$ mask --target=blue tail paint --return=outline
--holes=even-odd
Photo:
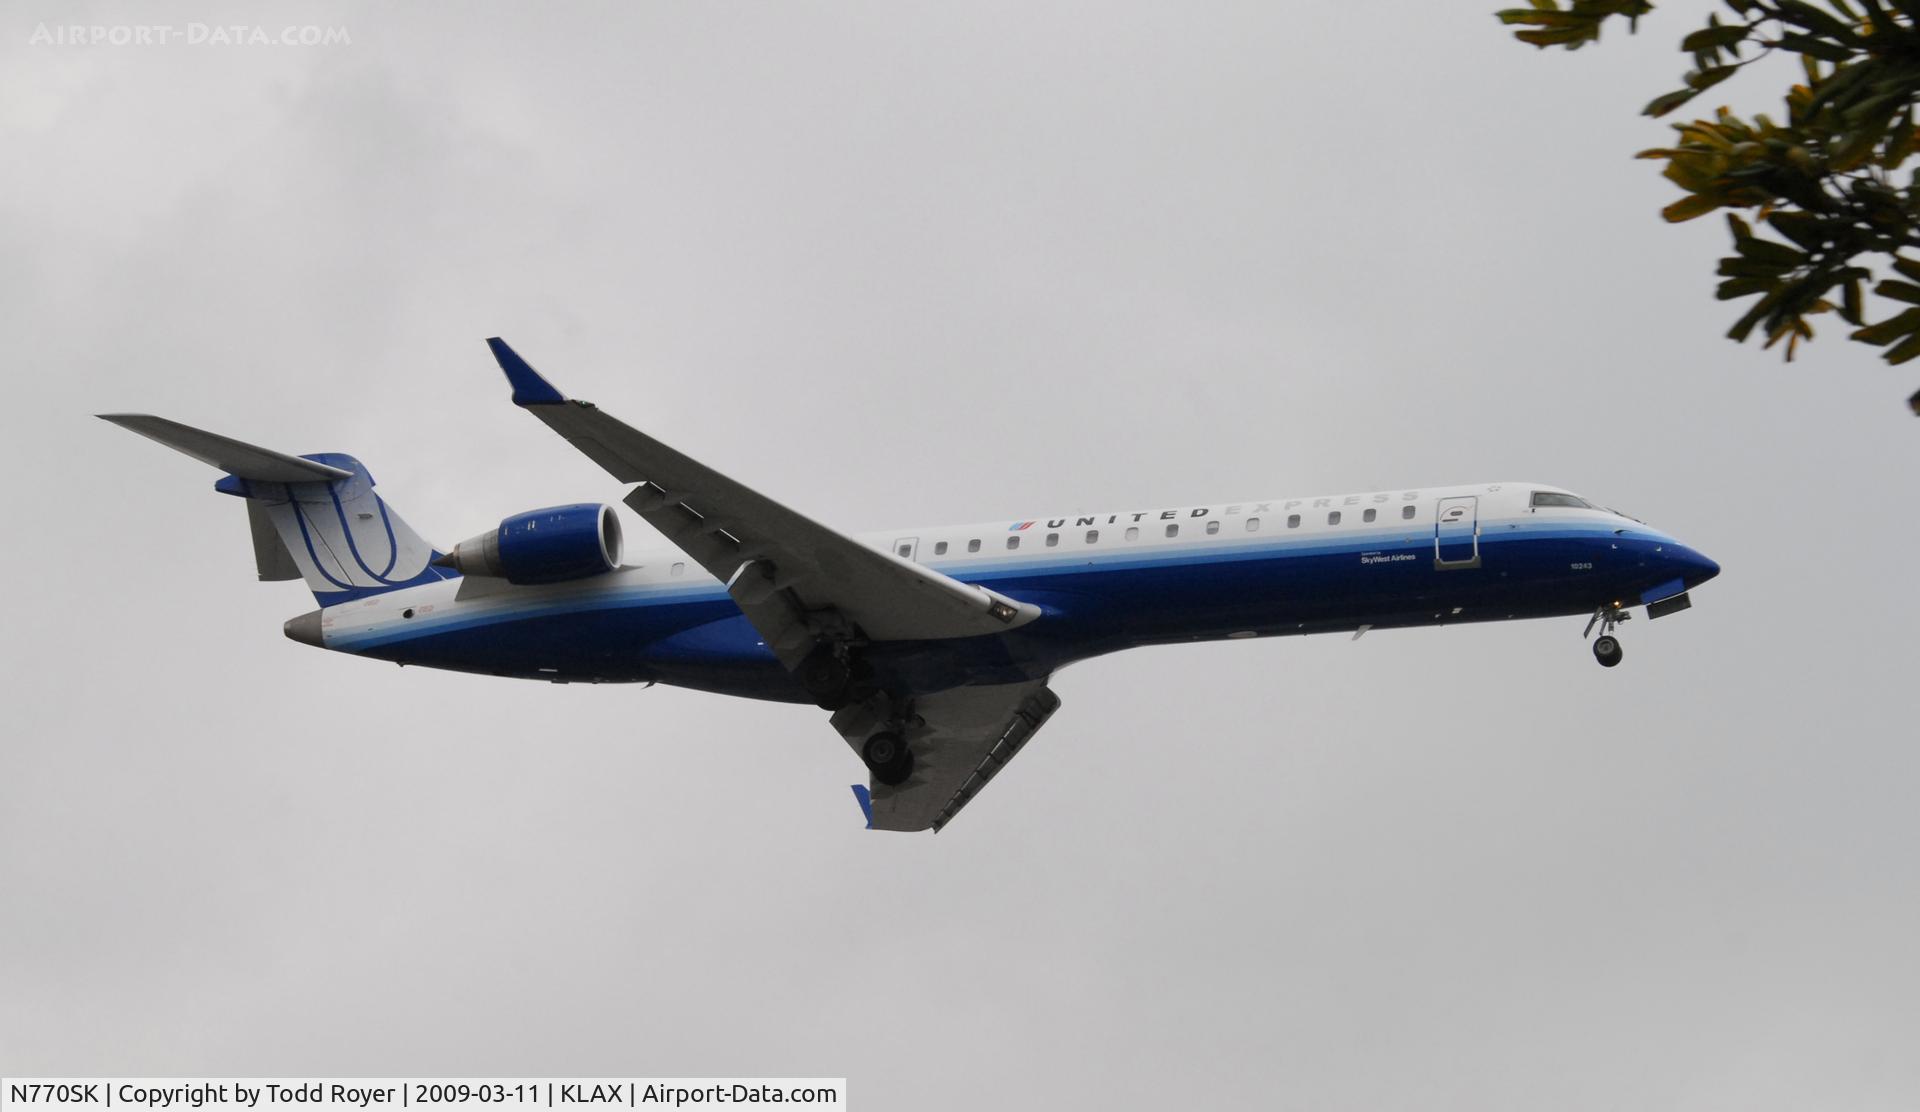
[[[346,478],[323,481],[272,482],[249,479],[230,474],[215,482],[215,490],[247,499],[256,528],[255,542],[262,578],[292,578],[294,573],[304,579],[322,607],[455,576],[459,573],[431,565],[439,553],[416,533],[374,491],[374,480],[364,465],[351,456],[332,452],[298,457],[351,473]],[[273,554],[268,546],[276,538],[282,551]]]

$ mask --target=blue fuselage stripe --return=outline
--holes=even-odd
[[[958,682],[1003,682],[1046,674],[1066,663],[1139,644],[1278,634],[1583,613],[1683,575],[1689,551],[1661,533],[1497,522],[1482,524],[1476,568],[1438,566],[1433,532],[1383,528],[1345,534],[1198,541],[1118,550],[1040,549],[993,560],[978,557],[931,561],[929,566],[1042,607],[1042,618],[1006,634],[945,642],[877,644],[868,651],[876,666],[923,690]],[[655,680],[767,698],[797,698],[792,682],[719,584],[705,579],[692,584],[614,576],[537,589],[511,588],[447,604],[406,619],[336,622],[327,647],[409,663],[532,678],[609,681]]]

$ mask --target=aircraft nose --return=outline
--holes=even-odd
[[[1717,576],[1721,570],[1720,564],[1691,547],[1678,546],[1667,553],[1675,563],[1680,576],[1689,588],[1699,585]]]

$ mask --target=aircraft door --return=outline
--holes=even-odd
[[[898,538],[893,544],[893,550],[894,554],[906,560],[913,561],[917,559],[917,553],[918,541],[917,537]]]
[[[1435,565],[1437,569],[1453,570],[1479,567],[1481,562],[1478,547],[1477,495],[1441,498],[1436,505],[1435,547]]]

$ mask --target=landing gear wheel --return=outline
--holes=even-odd
[[[1590,635],[1598,625],[1601,635],[1593,643],[1592,651],[1598,663],[1607,668],[1616,667],[1623,658],[1623,650],[1618,640],[1612,634],[1616,626],[1629,620],[1632,616],[1617,603],[1610,605],[1600,605],[1589,621],[1583,636]]]
[[[863,759],[881,784],[894,785],[904,782],[911,774],[913,767],[913,757],[911,751],[899,734],[889,731],[884,731],[872,735],[865,744],[862,751]]]
[[[849,702],[849,683],[852,676],[852,669],[847,659],[830,645],[823,644],[812,651],[801,663],[794,673],[811,698],[823,709],[838,710]]]

